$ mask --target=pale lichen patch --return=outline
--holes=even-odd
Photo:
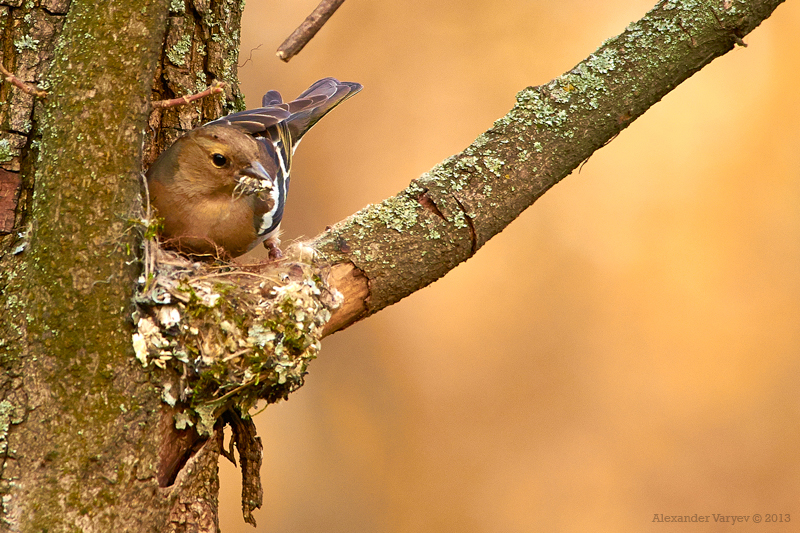
[[[180,67],[186,66],[186,57],[191,50],[192,36],[187,34],[182,36],[178,42],[169,49],[166,55],[168,60],[173,64]]]
[[[11,143],[9,139],[3,138],[0,141],[0,163],[5,163],[20,155],[20,151],[15,147]]]
[[[501,170],[505,163],[502,159],[488,156],[483,158],[483,163],[487,170],[499,178],[501,177]]]
[[[587,62],[590,68],[604,74],[614,70],[619,59],[615,50],[611,47],[607,47],[590,56]]]

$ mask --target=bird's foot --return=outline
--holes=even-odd
[[[279,247],[280,243],[278,239],[275,238],[264,241],[263,245],[268,251],[268,257],[270,261],[276,261],[283,258],[283,254]]]

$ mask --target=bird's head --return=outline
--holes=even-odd
[[[236,126],[227,125],[209,125],[191,131],[182,137],[157,160],[148,172],[148,178],[167,181],[185,196],[250,194],[254,192],[269,191],[273,186],[273,172],[264,167],[271,161],[265,155],[264,145]]]

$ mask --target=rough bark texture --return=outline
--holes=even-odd
[[[144,372],[132,350],[131,295],[138,274],[141,160],[149,161],[182,131],[239,103],[235,75],[240,4],[221,0],[123,2],[75,0],[3,0],[0,6],[3,62],[8,70],[50,92],[46,100],[38,100],[5,83],[1,86],[0,198],[12,198],[13,211],[0,209],[0,220],[13,219],[13,226],[0,243],[0,296],[4,319],[0,326],[0,486],[3,527],[16,531],[215,531],[217,527],[217,459],[222,445],[220,425],[212,426],[207,439],[180,445],[170,410],[164,408],[162,384],[179,382],[179,375],[152,367]],[[327,278],[346,298],[324,330],[328,334],[382,309],[435,280],[472,255],[532,203],[683,80],[730,49],[775,9],[780,0],[664,1],[569,72],[547,84],[519,92],[516,106],[463,152],[443,162],[393,198],[368,207],[308,243]],[[150,115],[149,101],[197,91],[217,78],[228,83],[228,96]],[[194,452],[175,474],[158,478],[159,459],[166,443]],[[249,470],[255,469],[257,446],[242,442]],[[220,325],[219,339],[228,339],[232,327]],[[250,484],[247,498],[257,500],[257,485]]]
[[[167,99],[200,92],[216,81],[225,82],[225,97],[206,98],[189,105],[159,110],[150,115],[144,159],[144,168],[148,167],[164,149],[173,143],[180,135],[204,122],[243,108],[244,100],[238,88],[237,71],[239,44],[239,29],[243,6],[243,2],[228,0],[180,0],[169,2],[170,9],[162,55],[157,68],[153,89],[153,100]]]
[[[170,128],[158,137],[158,145],[170,142],[180,128],[191,129],[204,114],[219,115],[225,101],[232,110],[237,99],[236,64],[241,3],[211,0],[190,5],[162,0],[125,1],[43,0],[29,2],[5,0],[0,7],[3,65],[20,78],[46,89],[49,96],[38,100],[6,82],[0,86],[0,162],[2,174],[0,203],[10,197],[16,206],[0,209],[0,297],[3,319],[0,325],[0,490],[2,497],[2,531],[217,531],[217,465],[221,438],[219,429],[185,465],[171,486],[161,487],[156,479],[164,433],[157,430],[163,411],[161,384],[171,376],[143,371],[132,352],[131,295],[139,270],[142,159],[148,120]],[[193,92],[198,85],[217,79],[227,82],[229,99],[209,99],[202,104],[151,116],[150,100]]]

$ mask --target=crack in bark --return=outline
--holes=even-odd
[[[478,248],[477,241],[477,233],[473,221],[461,201],[454,195],[449,196],[455,201],[466,221],[470,236],[471,246],[470,257],[474,255]],[[446,222],[450,222],[438,207],[435,202],[428,193],[428,189],[424,188],[423,192],[417,196],[417,200],[420,205]]]
[[[433,213],[442,219],[446,221],[446,218],[435,203],[428,194],[428,189],[424,189],[422,193],[418,195],[417,200],[420,205],[424,208]]]
[[[455,195],[450,195],[459,207],[467,223],[468,228],[470,233],[471,244],[470,257],[472,257],[476,252],[478,248],[477,243],[477,235],[475,227],[472,219],[459,199]]]
[[[205,443],[208,439],[201,437],[194,427],[179,430],[174,427],[174,417],[176,410],[165,405],[162,411],[159,429],[162,435],[161,446],[159,452],[159,464],[157,474],[157,479],[160,487],[164,488],[174,485],[177,477],[192,457]]]

